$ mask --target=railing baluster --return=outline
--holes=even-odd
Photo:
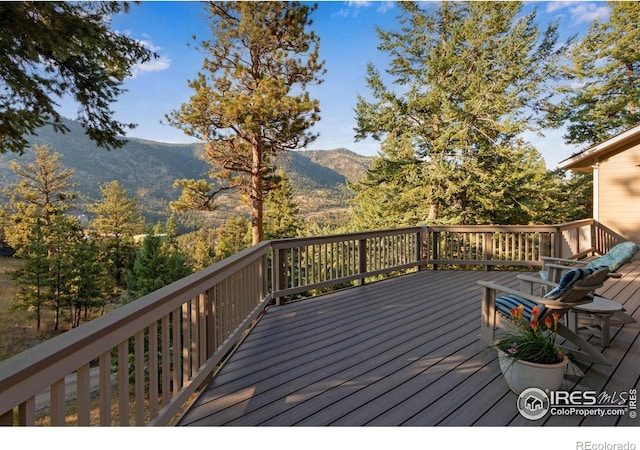
[[[173,393],[174,397],[181,388],[182,375],[181,370],[182,366],[181,361],[181,351],[182,346],[180,328],[181,330],[180,316],[181,318],[181,307],[172,312],[172,336],[173,340],[172,349],[173,369],[172,371]]]
[[[188,383],[190,371],[190,352],[191,348],[190,343],[190,323],[189,312],[190,310],[189,305],[190,301],[188,301],[182,305],[181,312],[181,323],[182,327],[181,331],[182,337],[182,345],[181,349],[182,353],[182,380],[181,385],[183,386]]]
[[[189,379],[191,379],[197,371],[199,367],[199,348],[198,344],[199,332],[198,328],[199,316],[199,297],[197,296],[191,299],[190,318],[190,341],[189,345],[190,349],[190,362]]]
[[[159,348],[158,345],[158,322],[153,322],[149,328],[148,339],[148,356],[149,378],[149,384],[148,388],[149,394],[149,413],[151,419],[156,416],[158,410],[159,400],[159,375],[160,367],[158,357]]]
[[[76,383],[77,405],[78,426],[86,426],[90,425],[90,395],[91,391],[90,384],[90,364],[85,364],[78,369],[76,373]]]
[[[51,385],[50,389],[51,423],[52,426],[61,426],[65,424],[65,378],[62,378]]]
[[[129,367],[128,354],[129,356],[128,340],[125,340],[118,345],[118,408],[119,426],[129,426],[129,397],[130,393],[129,386]]]
[[[161,401],[160,406],[165,406],[168,402],[170,397],[171,381],[171,372],[170,368],[171,364],[171,356],[170,347],[171,343],[170,332],[170,323],[169,314],[162,317],[160,326],[161,358]]]
[[[24,426],[33,426],[35,423],[35,397],[31,397],[23,403],[19,405],[18,410],[18,421],[19,425]],[[13,410],[11,410],[11,416],[13,416]]]
[[[144,425],[145,413],[145,347],[144,330],[135,334],[134,341],[134,372],[135,384],[134,388],[135,402],[135,424],[138,426]]]
[[[99,397],[100,419],[100,426],[110,426],[112,422],[112,414],[111,403],[112,405],[111,390],[112,385],[111,376],[111,352],[109,351],[99,356]]]

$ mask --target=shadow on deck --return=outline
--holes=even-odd
[[[492,426],[507,425],[590,426],[637,425],[639,420],[624,416],[589,417],[548,415],[538,421],[529,421],[517,412],[516,398],[503,379],[495,357],[478,338],[480,321],[480,289],[477,280],[488,280],[517,288],[516,273],[495,271],[438,271],[420,272],[269,309],[181,420],[180,425],[201,426],[227,425],[232,426],[399,426]],[[580,365],[587,375],[582,378],[566,378],[563,389],[613,393],[637,389],[640,377],[640,350],[637,343],[640,328],[637,323],[612,329],[612,343],[604,352],[613,362],[612,366]],[[626,266],[621,279],[610,279],[598,292],[623,304],[629,313],[640,320],[640,261]]]

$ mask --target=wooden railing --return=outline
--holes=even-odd
[[[197,389],[210,377],[216,366],[270,301],[267,289],[266,264],[270,243],[263,243],[154,292],[0,363],[0,425],[32,425],[36,423],[36,397],[45,390],[49,390],[51,426],[65,425],[70,419],[67,410],[75,409],[75,424],[82,426],[94,423],[101,425],[167,425]],[[78,394],[71,404],[67,404],[65,392],[65,378],[70,376]],[[92,406],[92,392],[98,396],[98,406]]]
[[[0,363],[0,425],[36,425],[36,398],[45,397],[49,405],[48,424],[151,425],[171,424],[194,395],[211,377],[222,360],[242,338],[272,300],[280,301],[287,296],[329,287],[364,283],[367,278],[407,270],[448,265],[514,266],[518,265],[541,266],[541,256],[571,257],[594,251],[604,252],[621,238],[591,219],[561,225],[522,227],[499,226],[421,227],[264,242],[141,298],[116,310]],[[65,394],[65,379],[75,387],[76,393],[70,401]]]
[[[440,265],[479,265],[487,267],[494,266],[541,266],[542,256],[567,257],[580,257],[595,250],[593,235],[594,220],[588,219],[559,225],[537,226],[431,226],[427,226],[426,261],[436,268]]]
[[[279,303],[285,296],[336,285],[357,281],[361,284],[368,277],[420,266],[423,262],[422,253],[424,226],[402,229],[355,233],[300,239],[285,239],[272,242],[274,263],[273,296]]]

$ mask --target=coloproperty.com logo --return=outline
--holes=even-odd
[[[530,388],[523,391],[519,396],[517,402],[517,408],[521,415],[530,420],[539,420],[548,414],[559,416],[596,416],[600,417],[609,416],[622,416],[626,415],[633,420],[637,417],[637,404],[636,389],[631,389],[627,391],[602,392],[590,391],[544,391],[538,388]]]

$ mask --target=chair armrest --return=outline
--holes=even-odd
[[[540,303],[544,305],[548,309],[569,310],[575,306],[576,306],[593,302],[592,298],[587,296],[584,300],[577,301],[569,303],[567,302],[557,302],[559,301],[544,298],[540,298]]]
[[[572,269],[574,267],[558,264],[545,264],[543,267],[546,269],[551,268],[556,269],[560,269],[561,271],[566,270]],[[621,274],[617,272],[609,272],[608,276],[606,277],[613,278],[621,278]],[[585,263],[580,263],[583,264],[587,264]]]
[[[565,311],[570,309],[574,306],[589,303],[593,301],[592,298],[585,297],[585,300],[570,303],[558,301],[537,296],[523,292],[519,290],[510,288],[491,282],[481,281],[476,282],[480,285],[488,289],[513,295],[544,305],[546,308],[551,309],[563,310]]]
[[[501,292],[507,294],[515,295],[534,302],[542,304],[544,299],[538,296],[526,293],[516,289],[511,288],[494,283],[480,280],[477,283],[482,286],[489,289],[497,292]]]
[[[530,275],[520,274],[521,275],[517,275],[517,278],[522,281],[533,284],[537,284],[544,285],[548,287],[555,287],[559,284],[554,282]]]
[[[521,274],[516,276],[520,281],[519,287],[520,291],[530,294],[534,294],[534,285],[539,285],[540,287],[538,293],[540,296],[544,295],[547,291],[556,287],[557,283],[545,279],[540,277],[536,277],[529,275]]]
[[[590,261],[585,261],[572,259],[560,258],[544,256],[541,257],[541,258],[543,262],[549,261],[554,263],[565,262],[563,263],[573,264],[586,265]]]

